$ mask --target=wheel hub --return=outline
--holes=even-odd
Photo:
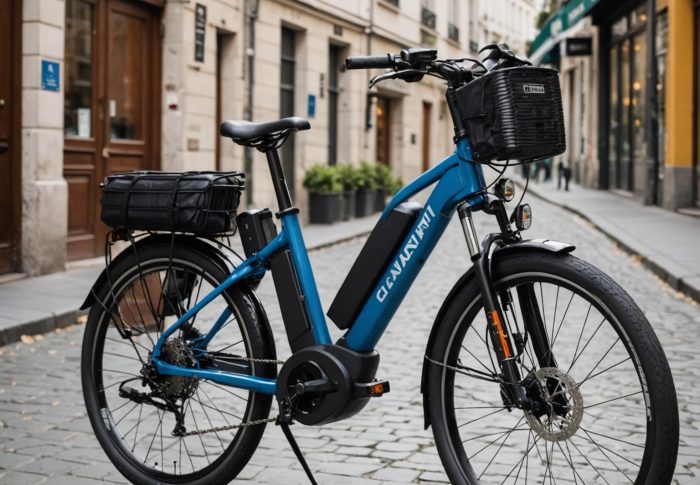
[[[562,441],[568,439],[578,431],[583,414],[583,400],[579,388],[574,379],[561,369],[553,367],[539,369],[530,375],[536,390],[541,406],[541,413],[530,410],[525,410],[525,416],[532,430],[539,436],[549,441]]]
[[[178,376],[161,376],[158,380],[163,390],[168,397],[173,400],[179,399],[186,400],[194,394],[198,386],[198,379]],[[192,368],[196,367],[197,362],[192,351],[182,339],[169,339],[163,346],[162,355],[165,362],[179,366]]]

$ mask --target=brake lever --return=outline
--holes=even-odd
[[[399,71],[391,72],[376,76],[369,81],[369,90],[377,84],[386,80],[393,79],[402,79],[407,82],[417,82],[421,80],[425,74],[430,74],[426,71],[414,69],[407,69]]]

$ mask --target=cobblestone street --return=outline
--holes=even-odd
[[[434,444],[431,429],[423,430],[423,412],[420,379],[426,341],[436,314],[451,287],[469,266],[464,239],[457,220],[453,221],[389,327],[378,348],[381,355],[379,378],[391,380],[391,393],[372,401],[363,412],[348,420],[318,428],[292,427],[320,484],[434,483],[447,481]],[[80,384],[80,346],[84,327],[79,324],[47,335],[24,338],[22,343],[0,347],[0,484],[15,485],[40,483],[80,485],[102,481],[124,483],[97,443],[85,413]],[[582,220],[554,206],[533,199],[533,228],[525,235],[529,238],[547,237],[577,244],[575,255],[598,266],[630,292],[649,318],[671,363],[679,400],[681,427],[681,445],[674,483],[691,485],[700,481],[700,405],[692,401],[694,384],[700,377],[696,347],[688,336],[700,326],[700,313],[697,304],[670,288]],[[307,483],[305,476],[278,427],[269,425],[258,450],[235,482],[291,485]],[[358,239],[310,253],[325,309],[328,305],[363,244]],[[276,332],[278,357],[283,359],[290,355],[270,277],[266,277],[258,291]],[[482,236],[490,227],[484,214],[476,214]],[[340,337],[340,330],[331,325],[332,337]]]

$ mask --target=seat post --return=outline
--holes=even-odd
[[[273,185],[278,202],[280,212],[284,212],[292,207],[292,202],[278,153],[277,148],[274,147],[269,149],[265,152],[272,177]]]

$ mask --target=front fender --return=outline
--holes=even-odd
[[[521,252],[546,252],[558,254],[567,254],[576,249],[574,245],[563,242],[545,239],[533,239],[520,241],[497,248],[492,255],[492,261],[510,254]],[[473,265],[465,273],[453,286],[443,303],[435,319],[426,347],[425,356],[433,360],[432,351],[433,345],[445,312],[455,301],[457,294],[475,278]],[[425,430],[431,425],[428,409],[430,399],[428,381],[429,361],[424,358],[421,380],[421,393],[423,394],[424,424]]]

